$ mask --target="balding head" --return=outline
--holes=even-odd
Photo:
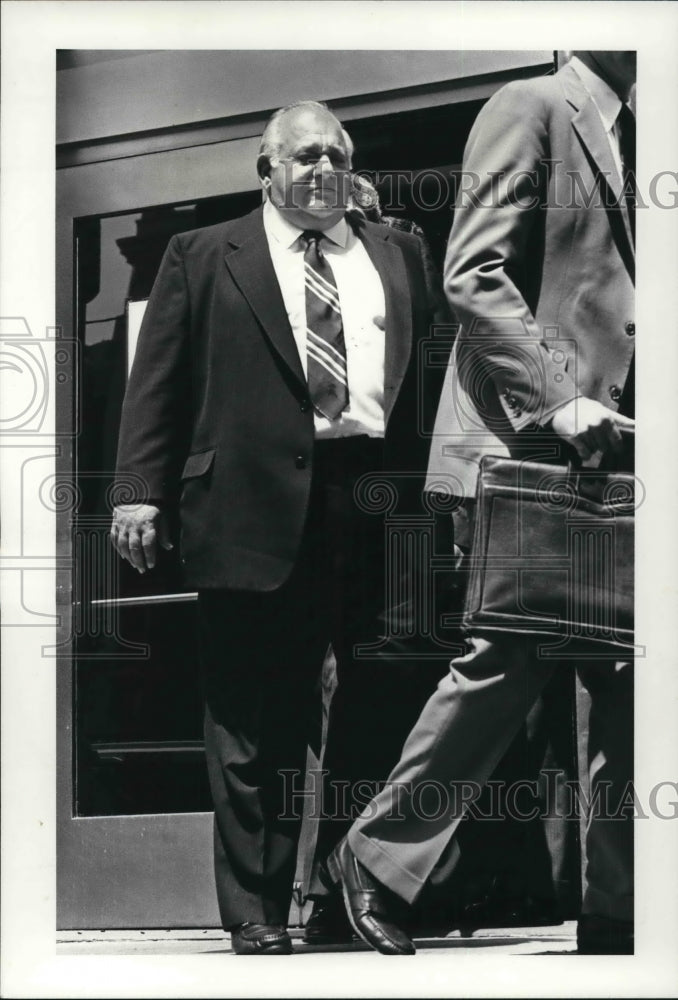
[[[259,161],[262,157],[272,164],[279,159],[281,146],[284,140],[284,135],[289,124],[296,119],[302,119],[310,113],[320,120],[331,121],[341,127],[336,118],[325,103],[314,101],[306,100],[293,103],[274,112],[265,127],[260,144],[259,154]]]
[[[267,196],[283,215],[300,228],[327,229],[342,217],[346,207],[348,190],[348,172],[350,168],[352,147],[348,136],[338,120],[326,106],[318,102],[304,101],[286,107],[274,113],[263,133],[257,165],[258,173]]]

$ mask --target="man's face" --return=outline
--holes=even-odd
[[[339,122],[330,114],[303,108],[300,112],[290,111],[281,121],[282,144],[278,159],[271,167],[269,175],[271,182],[269,193],[272,203],[293,223],[304,229],[327,230],[343,216],[347,203],[350,161]]]
[[[590,57],[598,68],[600,74],[624,100],[636,79],[636,51],[590,51]]]

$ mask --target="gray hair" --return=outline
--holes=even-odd
[[[319,112],[336,117],[325,103],[311,100],[302,100],[290,104],[274,112],[265,127],[261,140],[258,157],[266,157],[272,165],[278,159],[283,142],[282,127],[281,119],[290,112],[298,109]],[[348,154],[350,159],[353,152],[353,144],[348,134],[339,123]]]

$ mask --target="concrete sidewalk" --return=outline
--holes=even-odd
[[[150,930],[62,931],[57,934],[57,955],[166,955],[221,954],[231,956],[229,935],[218,929]],[[576,953],[576,921],[572,921],[552,927],[496,928],[479,930],[463,938],[458,930],[444,937],[415,938],[418,954],[439,953],[441,949],[457,952],[466,952],[484,948],[487,954],[508,955],[521,954],[532,955]],[[295,955],[344,954],[348,957],[352,954],[372,951],[364,944],[358,941],[350,945],[308,946],[302,941],[302,930],[294,928],[290,932],[293,939]]]

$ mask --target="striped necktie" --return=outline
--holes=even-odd
[[[307,332],[307,377],[311,399],[316,410],[330,420],[336,419],[348,404],[348,390],[345,341],[337,287],[332,270],[320,246],[322,232],[306,231],[301,235],[306,244],[304,256],[305,290]]]

